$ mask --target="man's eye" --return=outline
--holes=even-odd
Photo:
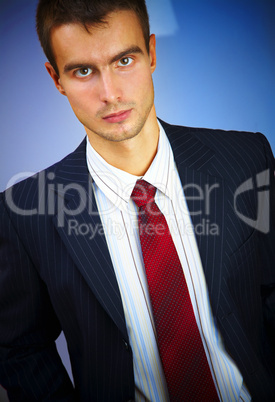
[[[130,65],[133,61],[133,59],[129,57],[123,57],[125,58],[120,59],[118,63],[119,66],[126,66]]]
[[[75,75],[78,77],[85,77],[89,76],[92,72],[92,69],[88,68],[84,68],[86,67],[79,69],[75,71]]]

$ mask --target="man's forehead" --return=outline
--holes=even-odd
[[[65,36],[69,39],[74,37],[76,31],[82,32],[83,35],[87,34],[94,35],[103,35],[110,29],[114,27],[118,27],[122,30],[131,27],[133,31],[134,27],[142,31],[140,21],[135,12],[130,10],[119,10],[108,14],[103,18],[101,22],[93,23],[70,22],[68,23],[58,25],[52,28],[51,33],[52,40],[61,36]]]
[[[82,23],[73,23],[61,25],[53,29],[51,37],[53,50],[57,61],[61,62],[62,64],[84,62],[91,62],[92,58],[94,63],[99,63],[113,59],[119,54],[129,48],[139,47],[141,51],[146,46],[140,25],[135,13],[128,11],[111,13],[106,20],[106,23],[98,25],[85,27]]]

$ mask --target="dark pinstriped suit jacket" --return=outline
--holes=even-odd
[[[0,210],[0,383],[9,390],[10,401],[125,401],[134,399],[134,382],[132,357],[119,290],[104,236],[100,230],[101,221],[98,216],[85,159],[85,140],[76,151],[38,176],[25,180],[1,195]],[[235,132],[228,132],[172,126],[162,122],[171,144],[193,222],[209,292],[213,313],[228,351],[236,362],[255,401],[269,401],[275,399],[274,380],[275,288],[274,159],[268,144],[263,135]],[[75,383],[73,388],[57,354],[54,342],[62,328],[67,340]],[[270,219],[260,231],[253,224],[262,213],[269,214],[259,194],[267,195],[270,205]],[[98,233],[92,240],[83,227],[81,233],[72,230],[72,222],[85,225],[89,224],[98,229]],[[270,175],[267,180],[258,174],[268,169]],[[22,210],[29,211],[23,217]]]

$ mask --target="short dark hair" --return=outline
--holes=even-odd
[[[51,41],[51,32],[53,28],[64,24],[75,23],[80,23],[88,30],[88,26],[102,24],[106,23],[106,17],[109,13],[121,10],[125,10],[134,11],[139,19],[141,26],[147,50],[149,53],[149,38],[150,34],[149,19],[145,0],[39,0],[36,15],[36,28],[39,39],[44,52],[48,60],[58,74],[58,70],[53,51]]]

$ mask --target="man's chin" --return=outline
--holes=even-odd
[[[95,131],[87,129],[86,130],[88,137],[94,137],[96,136],[101,138],[107,141],[116,142],[120,142],[129,140],[137,136],[140,132],[141,131],[144,124],[131,125],[130,124],[120,123],[114,123],[116,124],[112,124],[113,128],[98,130],[98,129]]]

